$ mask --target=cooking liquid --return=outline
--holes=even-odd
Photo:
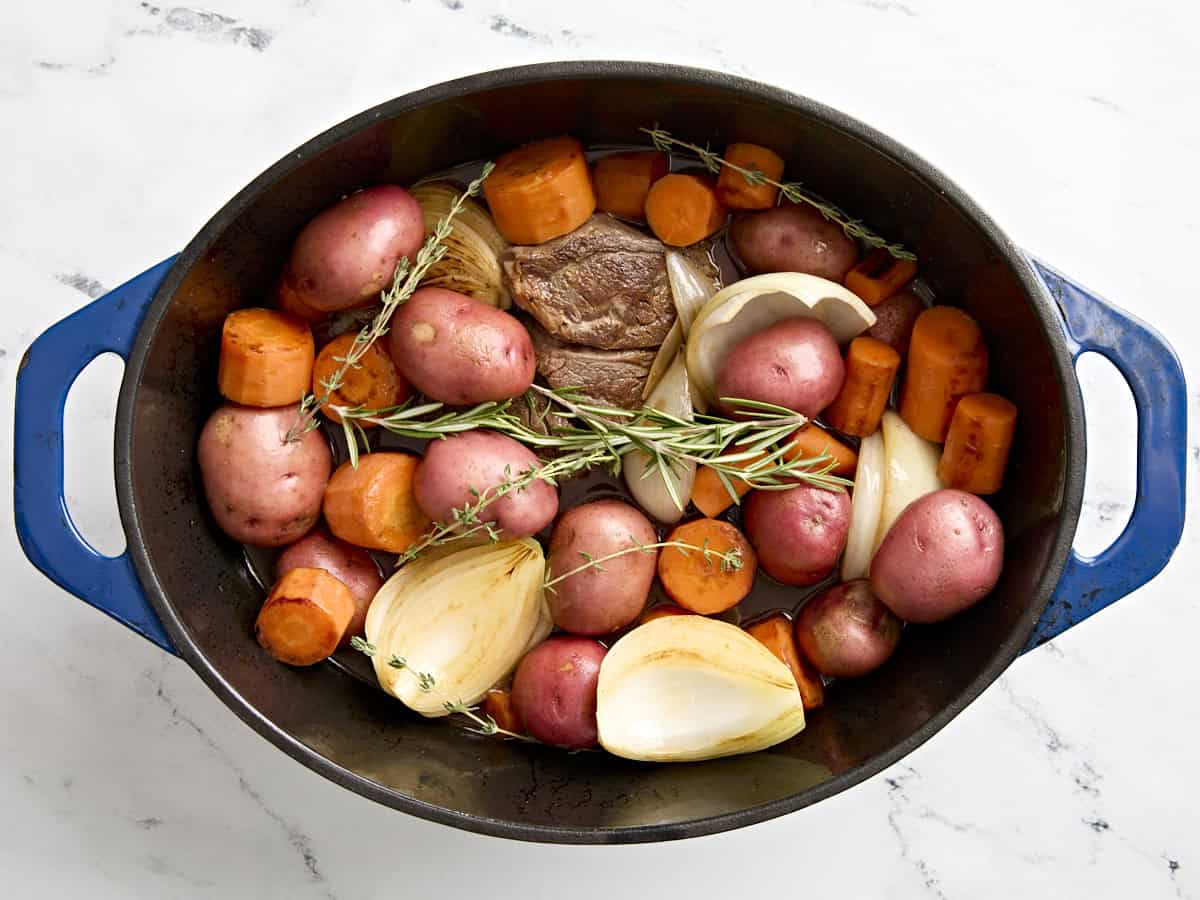
[[[816,585],[804,587],[787,586],[776,581],[760,569],[756,574],[753,589],[737,606],[716,617],[737,625],[748,625],[777,613],[793,617],[809,598],[840,581],[836,570]],[[598,499],[619,499],[636,506],[622,479],[599,468],[559,484],[559,512]],[[266,594],[274,580],[273,567],[279,550],[244,546],[246,566]],[[328,662],[348,674],[373,686],[378,686],[371,663],[362,653],[343,647]],[[745,276],[727,245],[725,230],[712,239],[711,258],[721,273],[722,284],[727,285]],[[401,437],[376,428],[367,431],[371,450],[402,450],[421,455],[425,441]],[[342,427],[322,419],[321,427],[333,451],[335,469],[348,458]],[[482,163],[471,163],[440,172],[422,180],[449,180],[465,185],[479,174]],[[395,570],[396,554],[370,551],[385,578]],[[672,603],[655,578],[647,603],[647,609]],[[648,148],[623,145],[591,148],[588,152],[589,160],[616,151]],[[909,287],[929,306],[933,303],[932,291],[917,278]],[[331,329],[326,340],[361,323],[361,315],[348,315],[343,318],[343,327]],[[735,503],[720,516],[740,529],[741,507]],[[672,171],[695,170],[698,165],[694,160],[672,158]],[[830,428],[818,417],[817,422],[839,436],[848,445],[857,448],[859,440]],[[665,540],[672,527],[654,523],[659,540]],[[551,529],[547,528],[536,536],[544,547],[548,546]],[[684,521],[700,517],[700,513],[690,506],[683,517]],[[598,639],[609,647],[623,632]],[[898,397],[891,397],[893,407]]]

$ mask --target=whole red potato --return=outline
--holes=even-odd
[[[848,534],[851,504],[848,493],[830,491],[801,483],[797,487],[780,491],[757,490],[752,492],[745,506],[743,526],[757,553],[760,567],[769,575],[784,584],[801,586],[815,584],[831,572],[842,552]]]
[[[361,305],[376,299],[381,291],[390,286],[400,257],[414,258],[424,239],[424,220],[419,203],[401,186],[385,184],[369,188],[350,195],[317,215],[305,226],[294,242],[285,270],[283,291],[290,301],[318,312],[330,312]]]
[[[477,429],[430,442],[414,474],[413,489],[416,502],[423,513],[435,522],[453,522],[454,512],[476,502],[481,495],[511,478],[516,478],[540,464],[536,454],[510,437],[491,430]],[[555,486],[536,478],[529,484],[487,504],[479,513],[479,520],[495,522],[501,529],[506,540],[534,535],[552,522],[558,512],[558,495]]]
[[[596,719],[597,693],[600,666],[606,651],[602,645],[592,639],[564,636],[551,638],[530,651],[519,663],[512,682],[512,700],[529,734],[543,743],[573,749],[595,746],[599,738]]]
[[[583,635],[609,634],[632,623],[643,611],[656,570],[657,552],[629,552],[571,575],[547,589],[546,596],[554,623],[562,630]],[[601,500],[573,507],[556,523],[550,540],[548,561],[550,581],[595,560],[639,545],[650,545],[657,541],[655,530],[646,516],[630,504],[617,500]]]
[[[289,571],[298,568],[314,568],[324,570],[339,580],[349,589],[356,608],[342,639],[343,646],[353,637],[363,634],[367,610],[376,593],[383,584],[383,578],[375,561],[365,549],[352,545],[333,536],[323,526],[312,531],[300,540],[284,549],[276,559],[274,573],[277,580]]]
[[[810,417],[815,416],[830,404],[840,391],[844,378],[844,362],[834,337],[824,324],[814,318],[798,317],[784,320],[743,339],[730,350],[717,372],[715,390],[717,398],[737,398],[773,403]]]
[[[429,287],[419,289],[394,315],[389,327],[388,350],[401,374],[422,393],[431,399],[455,405],[462,405],[510,399],[523,394],[533,382],[536,359],[530,334],[516,317],[483,302],[451,290]]]
[[[797,643],[804,656],[824,675],[831,677],[859,677],[881,666],[893,653],[900,639],[902,622],[872,594],[868,580],[857,580],[831,587],[807,602],[796,617],[795,626]]]
[[[772,209],[737,217],[729,229],[729,239],[735,254],[747,270],[753,274],[772,272],[798,272],[811,274],[841,283],[859,258],[858,248],[837,223],[828,220],[816,209],[806,204],[785,203]]]
[[[997,584],[1003,565],[1004,537],[1001,520],[988,504],[977,496],[958,490],[944,489],[926,495],[908,505],[888,531],[871,564],[870,581],[876,596],[902,619],[920,624],[944,620],[981,600]]]

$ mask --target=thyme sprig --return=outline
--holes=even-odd
[[[714,174],[719,174],[723,167],[740,173],[750,185],[770,184],[778,189],[782,196],[794,203],[803,203],[815,208],[824,218],[839,225],[848,237],[859,240],[871,247],[882,248],[895,258],[916,261],[916,255],[905,249],[902,244],[889,242],[884,238],[870,230],[861,220],[854,218],[837,206],[825,200],[798,182],[780,182],[769,178],[757,168],[747,168],[724,159],[707,147],[682,140],[655,126],[638,130],[648,134],[655,149],[670,153],[676,148],[688,151],[695,155],[706,169]]]
[[[480,714],[477,707],[470,706],[461,700],[442,700],[442,707],[450,714],[459,714],[471,721],[474,727],[466,727],[468,731],[486,736],[498,735],[527,742],[534,742],[533,738],[501,728],[492,716],[486,713]],[[417,680],[418,688],[424,693],[441,693],[436,690],[436,680],[434,674],[413,668],[404,657],[392,654],[387,662],[388,666],[395,669],[406,671]],[[372,658],[378,654],[377,648],[362,637],[356,636],[351,638],[350,647]]]
[[[430,268],[443,259],[448,251],[447,240],[452,232],[452,220],[462,209],[468,198],[477,195],[495,165],[489,161],[440,220],[419,250],[414,261],[401,256],[394,271],[390,287],[381,293],[381,308],[373,320],[359,331],[345,356],[335,357],[338,367],[329,377],[321,381],[322,395],[318,398],[313,393],[306,394],[299,405],[297,420],[287,432],[286,442],[292,442],[318,426],[317,411],[326,405],[334,393],[342,387],[347,372],[357,367],[363,357],[376,340],[387,334],[393,313],[411,297]],[[359,433],[346,432],[352,462],[357,466]]]
[[[743,569],[744,561],[741,549],[735,546],[726,551],[720,552],[713,549],[707,539],[700,545],[678,540],[669,540],[647,544],[638,541],[633,535],[629,535],[631,545],[599,557],[595,557],[585,551],[578,551],[584,563],[566,572],[544,581],[543,589],[555,594],[554,585],[582,572],[594,568],[603,573],[605,563],[630,553],[648,553],[658,549],[674,547],[686,556],[693,552],[700,553],[707,563],[719,562],[722,573],[730,573]]]

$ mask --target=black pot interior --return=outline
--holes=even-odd
[[[1082,470],[1070,482],[1066,465],[1080,432],[1060,337],[1045,325],[1049,312],[1003,237],[923,163],[859,125],[799,98],[709,73],[628,65],[583,64],[495,74],[402,98],[345,123],[285,159],[223,209],[186,250],[158,297],[127,375],[118,434],[119,485],[130,542],[149,593],[185,657],[241,716],[292,755],[346,786],[410,812],[471,829],[542,841],[658,840],[721,830],[795,809],[854,783],[919,744],[975,697],[1017,653],[1055,582],[1074,526]],[[193,458],[199,429],[214,406],[218,335],[223,316],[233,308],[264,304],[293,237],[310,216],[351,190],[384,180],[404,183],[450,165],[493,156],[521,142],[558,133],[575,134],[587,144],[640,143],[637,127],[657,123],[679,136],[720,147],[730,139],[748,140],[778,149],[793,176],[916,251],[939,300],[963,306],[982,323],[990,343],[994,389],[1014,399],[1023,414],[1005,493],[995,500],[1007,528],[1008,556],[1002,582],[990,598],[966,614],[936,627],[909,627],[894,659],[869,678],[836,684],[800,736],[764,753],[705,763],[665,766],[630,763],[599,752],[576,754],[467,735],[445,721],[428,722],[409,714],[395,701],[327,665],[298,670],[274,663],[255,643],[250,628],[263,596],[246,571],[241,550],[218,532],[208,518]]]

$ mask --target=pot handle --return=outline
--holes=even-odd
[[[17,535],[28,559],[55,583],[170,652],[177,652],[145,596],[127,550],[115,558],[100,554],[85,541],[70,516],[64,494],[63,417],[65,401],[76,378],[89,363],[103,352],[114,352],[127,359],[144,314],[175,257],[162,262],[50,327],[31,345],[22,358],[17,375],[14,432],[14,507]]]
[[[1118,539],[1096,557],[1084,557],[1072,551],[1057,588],[1033,632],[1026,651],[1040,645],[1145,584],[1162,570],[1178,545],[1184,525],[1187,424],[1187,390],[1181,364],[1167,341],[1149,326],[1097,296],[1032,256],[1030,261],[1062,312],[1068,345],[1074,360],[1087,351],[1099,352],[1119,370],[1131,389],[1137,414],[1137,485],[1132,515]]]

